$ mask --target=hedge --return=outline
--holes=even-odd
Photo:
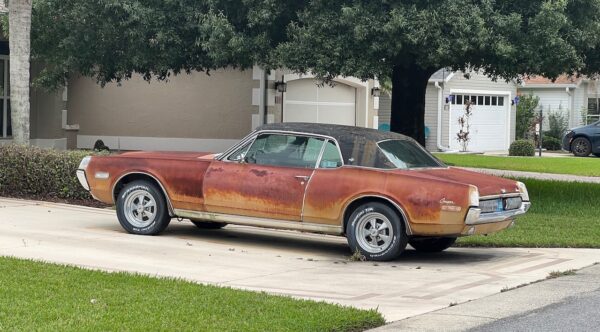
[[[534,156],[535,154],[535,150],[534,146],[532,142],[527,140],[515,140],[510,146],[509,151],[509,155],[512,156]]]
[[[562,149],[562,147],[561,140],[557,139],[558,138],[547,136],[549,137],[544,137],[542,141],[542,147],[547,150],[550,151],[558,151]]]
[[[73,200],[86,200],[91,199],[90,194],[81,186],[76,177],[76,170],[83,157],[94,153],[90,151],[64,151],[48,150],[35,147],[26,147],[14,145],[0,146],[0,196],[19,197],[42,199],[51,199],[55,198]]]

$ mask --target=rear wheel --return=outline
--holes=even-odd
[[[392,260],[400,255],[404,250],[407,244],[408,239],[401,219],[395,210],[384,204],[377,202],[371,202],[362,205],[355,209],[350,216],[346,230],[348,242],[350,247],[353,252],[358,252],[364,256],[367,260],[382,261]]]
[[[409,244],[417,251],[430,253],[441,252],[447,249],[453,245],[457,239],[456,237],[436,237],[434,238],[413,238],[409,240]]]
[[[226,223],[213,222],[207,221],[199,221],[191,220],[192,223],[197,227],[201,229],[219,229],[224,227],[225,225],[226,227]]]
[[[590,141],[587,138],[583,137],[578,137],[573,141],[571,145],[571,149],[574,155],[578,157],[586,157],[590,155],[592,149]]]
[[[119,194],[116,207],[118,220],[123,228],[130,233],[142,235],[154,235],[163,231],[168,225],[171,219],[168,210],[166,201],[161,191],[153,183],[143,180],[138,180],[125,185]]]

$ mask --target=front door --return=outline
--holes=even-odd
[[[293,221],[301,221],[305,189],[314,170],[323,145],[323,139],[307,136],[276,134],[260,134],[249,146],[244,146],[222,160],[213,162],[205,175],[203,186],[205,209],[209,212]]]

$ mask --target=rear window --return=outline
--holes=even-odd
[[[433,167],[444,167],[441,163],[427,152],[415,143],[408,140],[388,140],[377,143],[380,149],[394,167],[398,169],[426,168]]]

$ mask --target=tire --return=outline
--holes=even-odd
[[[590,155],[592,148],[591,143],[587,138],[583,137],[577,137],[571,144],[571,149],[574,155],[578,157],[586,157]]]
[[[169,224],[171,219],[165,198],[159,188],[151,182],[143,180],[138,180],[127,184],[120,192],[117,201],[116,207],[118,220],[123,228],[129,233],[141,235],[155,235],[161,233]],[[143,202],[144,206],[139,204]]]
[[[416,250],[420,252],[431,253],[435,253],[444,251],[450,247],[456,242],[457,238],[455,237],[438,237],[436,238],[413,238],[409,240],[409,244]]]
[[[384,204],[377,202],[371,202],[362,205],[355,209],[349,217],[346,230],[348,243],[353,253],[360,252],[367,260],[378,261],[387,261],[395,259],[403,252],[406,247],[408,239],[402,220],[395,210]]]
[[[213,222],[207,221],[197,221],[191,220],[191,221],[194,225],[200,229],[220,229],[227,225],[226,223]]]

